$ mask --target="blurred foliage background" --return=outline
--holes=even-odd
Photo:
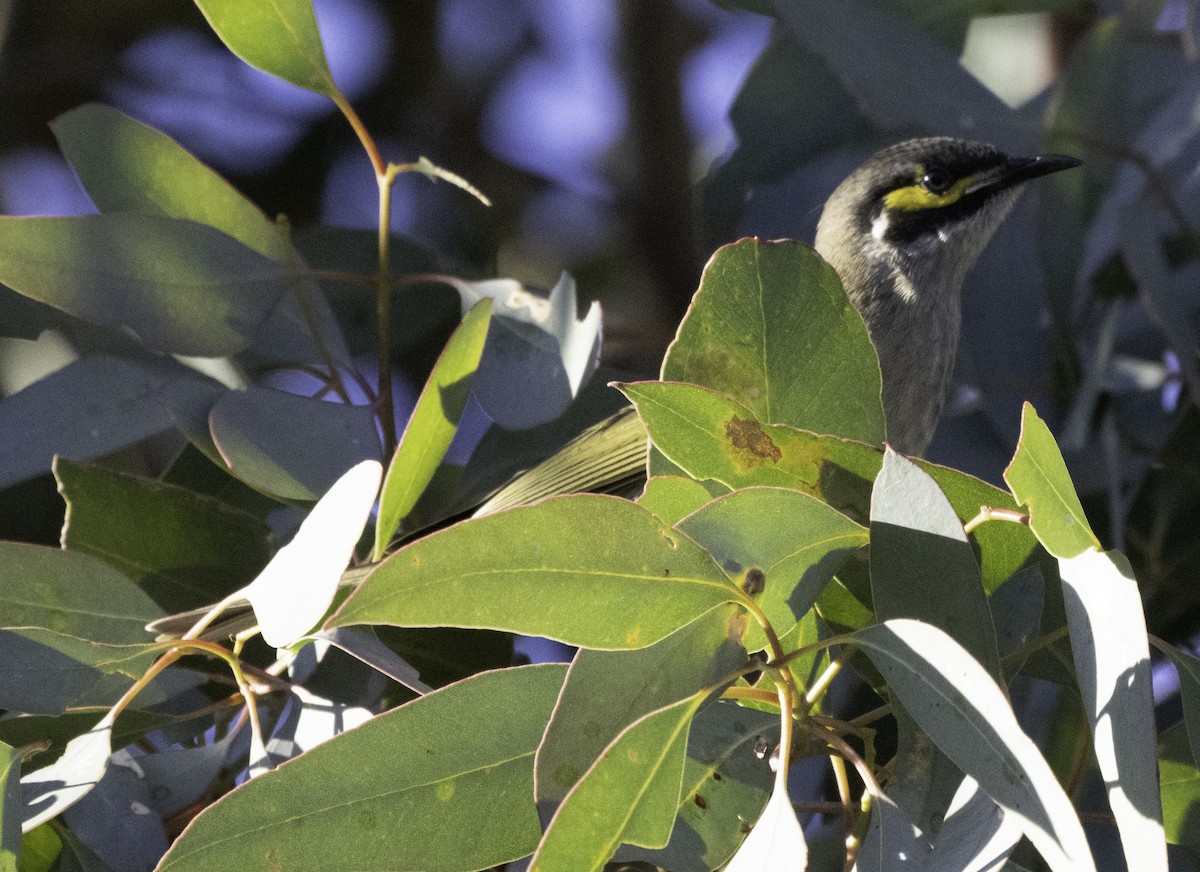
[[[1197,255],[1200,101],[1195,8],[1189,0],[838,0],[411,0],[317,0],[315,6],[335,76],[393,161],[428,158],[470,180],[494,201],[490,210],[447,185],[412,176],[397,183],[393,230],[411,241],[413,263],[472,278],[506,276],[547,288],[568,270],[584,297],[603,301],[606,363],[634,375],[653,375],[713,247],[745,235],[811,237],[822,201],[843,176],[874,149],[909,136],[941,134],[988,140],[1013,153],[1065,152],[1085,159],[1085,170],[1056,177],[1025,198],[968,280],[958,388],[929,457],[997,482],[1018,435],[1020,401],[1030,399],[1059,435],[1095,526],[1109,545],[1128,549],[1148,598],[1151,629],[1181,638],[1195,630],[1200,469],[1196,451]],[[101,100],[171,134],[272,214],[283,214],[299,232],[313,224],[371,228],[376,216],[375,179],[353,135],[329,103],[248,68],[222,48],[189,1],[11,2],[0,4],[5,30],[0,66],[0,207],[7,214],[78,214],[91,206],[57,151],[46,122],[85,101]],[[12,395],[77,353],[70,334],[13,326],[38,317],[5,296],[0,344],[0,396]],[[63,509],[48,474],[0,490],[0,538],[56,543]],[[451,305],[439,311],[445,323],[402,360],[417,385],[457,314]]]

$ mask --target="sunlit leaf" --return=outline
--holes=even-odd
[[[741,574],[754,569],[762,572],[763,591],[754,595],[777,635],[784,635],[811,609],[821,591],[848,555],[867,543],[867,530],[818,500],[798,491],[779,488],[747,488],[713,500],[678,523],[677,527],[701,544],[729,572]],[[746,643],[750,650],[762,649],[768,642],[759,624],[752,621]]]
[[[570,644],[603,649],[641,648],[658,641],[722,602],[736,602],[741,594],[706,552],[685,535],[662,524],[654,515],[630,501],[597,495],[578,495],[554,499],[455,525],[402,548],[378,566],[328,623],[330,627],[375,622],[400,626],[452,626],[497,629],[552,638]]]
[[[454,436],[482,355],[491,315],[492,303],[487,299],[472,309],[449,340],[426,382],[391,461],[383,487],[376,527],[374,558],[379,561],[400,523],[411,511],[431,480]]]
[[[28,831],[56,816],[87,794],[100,780],[107,769],[111,748],[112,727],[116,714],[111,710],[92,729],[69,742],[63,754],[56,762],[33,772],[22,779],[22,799],[24,807],[22,830]]]
[[[749,239],[719,248],[706,266],[698,291],[662,366],[662,379],[698,384],[728,395],[751,409],[762,424],[780,423],[875,444],[882,442],[884,432],[879,365],[862,319],[843,291],[837,275],[809,246],[793,241],[765,242]]]
[[[795,869],[805,870],[808,858],[808,847],[788,794],[786,772],[780,771],[767,804],[750,833],[726,868],[726,872],[772,872]]]
[[[730,492],[724,486],[711,482],[706,485],[683,476],[654,476],[647,481],[643,492],[638,498],[639,504],[653,512],[666,523],[673,525],[720,494]],[[710,485],[719,493],[715,494],[710,491]]]
[[[1065,464],[1051,433],[1030,404],[1026,403],[1023,408],[1021,436],[1016,453],[1003,476],[1019,502],[1029,507],[1030,524],[1039,540],[1050,553],[1059,558],[1073,558],[1087,549],[1100,549],[1100,543],[1089,527]]]
[[[907,711],[947,757],[975,781],[999,805],[1021,822],[1022,830],[1054,870],[1096,870],[1080,823],[1070,802],[1036,745],[1021,729],[1003,691],[987,673],[958,643],[936,627],[909,619],[896,619],[859,630],[852,638],[872,660]]]
[[[1140,592],[1127,560],[1118,552],[1085,551],[1076,557],[1059,561],[1063,592],[1079,688],[1092,731],[1094,751],[1120,835],[1127,863],[1141,870],[1167,870],[1167,860],[1159,792],[1155,776],[1155,750],[1156,732],[1148,644]]]
[[[306,89],[330,96],[335,94],[336,90],[325,56],[311,0],[195,0],[198,6],[213,29],[230,50],[249,64]]]
[[[216,228],[263,255],[281,263],[288,263],[291,249],[283,232],[255,205],[215,171],[204,164],[166,134],[101,103],[89,103],[58,116],[50,125],[62,152],[101,212],[143,212],[188,219]]]
[[[366,460],[346,471],[315,505],[289,544],[283,547],[243,593],[253,607],[265,641],[276,648],[286,647],[313,628],[331,605],[339,582],[369,517],[380,483],[382,468],[378,461]]]

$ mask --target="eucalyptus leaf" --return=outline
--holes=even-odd
[[[1030,404],[1026,403],[1023,410],[1021,438],[1012,461],[1003,475],[1019,502],[1029,507],[1030,526],[1048,552],[1059,558],[1072,558],[1089,549],[1099,549],[1100,543],[1089,526],[1060,452],[1049,429],[1036,413]]]
[[[268,258],[286,265],[293,255],[284,231],[213,169],[204,164],[166,134],[101,103],[87,103],[58,116],[50,125],[62,152],[101,212],[140,212],[193,220],[221,231]]]
[[[576,653],[536,758],[538,815],[547,823],[561,801],[619,734],[637,719],[723,681],[745,662],[746,653],[739,640],[746,626],[746,616],[735,605],[718,606],[652,646],[630,651],[597,651],[582,649]],[[597,700],[611,701],[598,707]]]
[[[0,401],[0,486],[6,486],[38,474],[49,472],[55,454],[79,460],[92,459],[177,426],[192,428],[202,426],[210,408],[225,391],[224,387],[171,360],[131,360],[99,353],[84,357]]]
[[[1141,596],[1128,561],[1119,552],[1088,551],[1060,562],[1063,592],[1079,689],[1092,731],[1094,751],[1120,835],[1127,864],[1140,870],[1167,870],[1167,859],[1159,791],[1155,776],[1155,720],[1148,645]]]
[[[533,756],[563,680],[565,666],[540,665],[484,673],[442,689],[379,716],[239,788],[205,810],[175,843],[159,865],[160,872],[199,872],[258,867],[268,857],[289,870],[420,868],[432,872],[487,868],[520,858],[534,850],[540,833],[533,802]]]
[[[491,318],[492,303],[486,299],[471,310],[448,342],[429,377],[414,408],[399,444],[391,460],[383,486],[375,532],[374,559],[379,560],[401,522],[412,510],[432,479],[454,437],[475,375],[478,369]]]
[[[0,280],[16,291],[98,325],[128,328],[149,349],[184,355],[215,357],[233,354],[249,346],[259,326],[287,290],[290,280],[287,268],[217,230],[193,221],[146,214],[123,213],[62,218],[0,218]]]
[[[270,557],[272,547],[271,532],[263,518],[233,507],[221,500],[178,486],[93,465],[76,463],[60,457],[54,463],[54,473],[67,507],[62,536],[63,547],[73,552],[90,554],[121,571],[165,609],[183,610],[211,602],[252,579]]]
[[[622,840],[654,849],[668,844],[678,802],[688,730],[693,715],[709,694],[702,692],[639,718],[622,732],[569,792],[548,825],[529,868],[531,872],[549,872],[553,870],[599,872],[614,853]]]
[[[602,649],[632,649],[653,644],[721,603],[739,601],[742,595],[704,550],[682,533],[665,526],[650,512],[628,501],[597,495],[574,495],[461,523],[405,546],[379,565],[325,626],[379,623],[401,626],[452,626],[496,629],[552,638],[570,644]]]
[[[22,838],[19,825],[20,788],[19,784],[21,759],[22,755],[19,751],[4,743],[0,743],[0,868],[17,869],[17,860],[22,852]],[[30,860],[28,854],[25,859]]]
[[[879,365],[863,320],[846,296],[835,272],[808,246],[792,241],[762,242],[750,238],[718,249],[707,264],[698,290],[662,365],[662,379],[698,384],[727,395],[751,409],[763,424],[787,424],[819,433],[836,435],[874,444],[882,442],[884,432]]]
[[[320,499],[302,523],[293,539],[276,553],[270,562],[242,593],[253,607],[264,641],[279,649],[290,645],[314,627],[332,604],[339,583],[371,512],[382,475],[382,467],[376,460],[365,460],[346,471]]]
[[[811,609],[821,591],[848,556],[868,542],[867,530],[808,494],[781,488],[747,488],[713,500],[675,525],[698,542],[732,575],[742,575],[754,568],[763,574],[765,589],[755,597],[777,636],[785,635]],[[746,643],[750,651],[766,648],[767,638],[756,622],[751,624]]]
[[[599,364],[601,315],[599,304],[593,301],[583,319],[578,319],[575,281],[565,272],[546,298],[507,278],[474,282],[449,280],[461,296],[463,315],[483,299],[493,300],[493,317],[489,326],[488,339],[473,385],[473,393],[493,421],[501,427],[512,430],[524,430],[550,422],[561,415],[580,392]]]
[[[332,97],[338,93],[326,60],[311,0],[265,0],[247,3],[242,0],[196,0],[197,5],[215,32],[232,52],[249,64],[308,90]]]
[[[666,523],[673,525],[722,493],[730,492],[725,486],[710,482],[719,493],[715,494],[704,484],[683,476],[654,476],[647,481],[643,492],[638,498],[639,504],[653,512]]]
[[[327,402],[255,386],[245,391],[230,391],[216,403],[210,414],[211,434],[231,473],[262,492],[284,500],[315,501],[348,468],[365,459],[379,459],[381,451],[373,413],[369,407]]]
[[[868,627],[853,634],[854,643],[864,650],[908,712],[945,755],[966,774],[971,776],[996,803],[1020,822],[1023,831],[1053,870],[1096,870],[1081,824],[1067,796],[1034,743],[1021,729],[1005,695],[992,678],[958,643],[936,627],[903,617]]]
[[[147,641],[144,624],[162,615],[162,611],[134,582],[102,560],[87,554],[16,542],[0,542],[0,627],[40,627],[71,636],[117,645]]]
[[[944,630],[969,652],[997,680],[1002,679],[995,633],[978,567],[959,518],[932,478],[910,461],[889,448],[885,450],[882,470],[874,483],[871,513],[871,581],[873,606],[878,620],[904,617],[918,619]]]
[[[22,779],[23,822],[22,829],[26,832],[55,817],[83,797],[100,781],[107,769],[111,750],[112,727],[117,712],[111,710],[88,731],[70,741],[61,757],[53,763],[33,772]]]
[[[770,798],[750,833],[726,868],[726,872],[760,872],[764,870],[791,868],[806,869],[808,858],[808,847],[788,794],[786,773],[780,771]]]

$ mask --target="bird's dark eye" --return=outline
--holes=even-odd
[[[950,173],[942,169],[934,167],[927,170],[923,176],[921,182],[922,186],[934,194],[941,194],[948,190],[952,185],[954,180]]]

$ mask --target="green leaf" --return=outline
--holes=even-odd
[[[566,797],[548,826],[529,867],[530,872],[601,870],[622,841],[653,848],[662,847],[668,843],[679,797],[688,730],[694,713],[710,694],[701,692],[638,719],[617,737]]]
[[[214,31],[233,53],[249,64],[301,87],[333,98],[338,93],[326,60],[311,0],[196,0],[197,5]]]
[[[1165,835],[1170,844],[1187,845],[1193,849],[1200,848],[1200,826],[1196,818],[1196,809],[1200,799],[1200,770],[1196,766],[1189,750],[1189,740],[1182,724],[1176,724],[1163,732],[1160,738],[1160,749],[1158,767],[1161,801],[1163,806]]]
[[[760,570],[766,580],[762,593],[755,597],[778,636],[786,635],[812,607],[818,596],[849,554],[868,543],[867,530],[818,500],[798,491],[776,488],[746,488],[714,500],[678,523],[676,527],[698,542],[731,574],[742,575],[752,568]],[[766,647],[767,639],[757,622],[751,622],[745,645],[752,651]]]
[[[724,486],[714,482],[704,484],[682,476],[663,476],[650,477],[637,502],[654,513],[667,524],[675,525],[683,518],[721,494],[730,492]]]
[[[651,646],[630,651],[596,651],[580,649],[573,660],[554,713],[537,754],[537,802],[544,821],[616,737],[638,718],[720,683],[745,661],[746,653],[740,641],[747,620],[736,606],[726,605],[710,610],[694,621]]]
[[[0,627],[42,627],[67,635],[113,644],[144,642],[148,638],[143,625],[163,614],[160,608],[131,580],[101,560],[85,554],[14,542],[0,542]]]
[[[1141,870],[1167,870],[1167,862],[1159,790],[1155,777],[1155,748],[1156,734],[1149,651],[1141,596],[1127,559],[1117,551],[1102,553],[1088,549],[1073,558],[1060,561],[1063,592],[1079,689],[1092,731],[1094,751],[1129,866]]]
[[[756,750],[757,745],[778,743],[779,714],[769,715],[725,701],[716,701],[701,708],[692,720],[677,817],[670,841],[665,848],[654,850],[625,845],[617,851],[616,860],[625,862],[638,860],[673,870],[717,869],[727,862],[744,838],[743,825],[761,812],[770,794],[773,778],[768,762]]]
[[[714,479],[732,490],[757,485],[792,488],[812,495],[836,508],[855,510],[861,517],[866,515],[870,483],[882,463],[878,451],[860,443],[820,436],[787,425],[762,423],[749,408],[718,392],[694,385],[668,382],[638,382],[618,386],[634,404],[656,448],[695,480]]]
[[[739,601],[741,593],[702,548],[634,503],[606,496],[576,494],[458,524],[402,548],[376,568],[329,622],[328,627],[375,622],[403,626],[453,626],[497,629],[552,638],[574,645],[605,649],[639,648],[651,645],[720,603]]]
[[[713,479],[732,489],[761,485],[793,488],[809,494],[852,517],[866,519],[869,511],[871,484],[882,465],[881,451],[861,443],[813,434],[781,425],[764,425],[755,418],[749,409],[718,393],[693,385],[658,382],[639,382],[619,387],[634,403],[657,449],[693,478],[703,481]],[[1024,525],[997,523],[981,525],[972,535],[980,547],[980,562],[985,590],[991,592],[1022,566],[1036,547],[1036,538]],[[922,461],[916,463],[935,480],[963,522],[976,516],[982,506],[1018,508],[1009,494],[965,473]]]
[[[1013,460],[1004,472],[1004,477],[1017,500],[1029,509],[1031,527],[1046,550],[1059,559],[1075,557],[1087,549],[1101,549],[1099,541],[1090,529],[1061,454],[1048,428],[1028,402],[1023,407],[1021,435]]]
[[[6,744],[0,743],[0,868],[16,870],[18,857],[22,856],[22,840],[20,831],[16,824],[19,815],[20,801],[20,788],[19,784],[21,753]],[[22,858],[28,862],[33,859],[32,853]],[[53,861],[55,855],[51,855],[49,859]]]
[[[282,231],[255,205],[212,169],[204,164],[167,135],[103,104],[89,103],[58,116],[50,125],[58,144],[100,212],[139,212],[188,219],[222,231],[265,257],[286,265],[292,257],[291,247]]]
[[[932,478],[904,457],[889,448],[885,450],[882,470],[875,481],[871,508],[870,553],[872,601],[877,619],[914,618],[938,627],[962,645],[997,681],[1002,679],[994,628],[974,556],[959,518]]]
[[[941,629],[903,617],[865,628],[852,635],[853,642],[865,651],[912,718],[950,760],[975,781],[999,805],[1020,820],[1025,834],[1053,868],[1095,871],[1083,829],[1066,794],[1035,745],[1021,729],[1003,691],[981,665]]]
[[[326,402],[266,388],[252,387],[244,391],[230,391],[217,402],[210,413],[211,434],[231,473],[254,488],[283,500],[315,501],[344,471],[364,459],[379,459],[380,449],[374,414],[369,407]]]
[[[562,683],[565,666],[541,665],[484,673],[410,702],[330,741],[235,790],[201,814],[171,848],[160,865],[161,872],[225,872],[233,868],[257,869],[272,865],[297,872],[335,869],[419,869],[435,872],[489,868],[532,852],[541,834],[533,802],[533,756]]]
[[[810,247],[793,241],[765,242],[749,239],[719,248],[706,266],[698,291],[662,366],[662,379],[694,383],[727,394],[753,411],[756,418],[765,424],[783,423],[817,432],[878,444],[885,438],[879,365],[862,318],[846,297],[836,274]]]
[[[126,213],[62,218],[0,218],[0,281],[20,293],[98,325],[129,328],[149,349],[177,354],[212,357],[231,355],[248,347],[257,329],[289,286],[288,269],[213,228],[189,220]]]
[[[171,360],[130,360],[94,353],[78,360],[0,401],[0,488],[50,470],[54,454],[62,454],[82,460],[97,457],[173,427],[201,427],[209,409],[226,388]]]
[[[485,300],[471,310],[447,343],[432,371],[413,410],[399,445],[392,458],[382,490],[375,534],[374,559],[381,560],[389,542],[402,521],[412,510],[432,479],[456,432],[486,340],[492,307],[490,300]]]
[[[169,484],[59,457],[54,463],[54,473],[67,507],[62,536],[63,547],[73,552],[91,554],[121,571],[165,609],[178,611],[210,603],[253,578],[270,557],[272,549],[270,529],[261,517],[239,510],[218,499]]]

